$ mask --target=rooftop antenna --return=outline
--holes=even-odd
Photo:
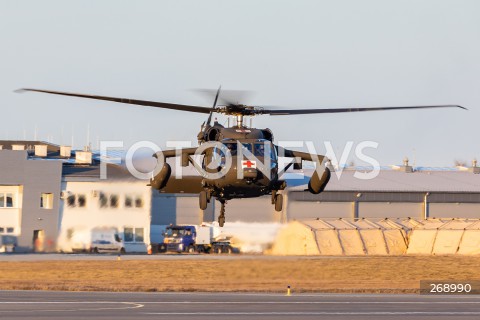
[[[73,150],[74,148],[74,126],[72,123],[72,129],[71,142],[71,146]]]
[[[87,127],[87,137],[86,146],[89,147],[90,147],[90,125],[88,122]]]
[[[416,167],[416,148],[413,148],[413,167]]]

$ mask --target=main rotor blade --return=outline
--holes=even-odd
[[[465,110],[469,110],[467,108],[457,105],[434,105],[430,106],[411,106],[389,107],[380,107],[358,108],[344,108],[312,109],[290,109],[282,110],[280,109],[276,110],[262,109],[262,107],[258,107],[258,114],[281,115],[292,115],[311,114],[334,113],[360,112],[371,111],[378,111],[397,110],[416,109],[439,108],[460,108]]]
[[[212,109],[216,109],[217,104],[221,89],[221,85],[220,85],[217,91],[213,105]],[[206,122],[207,126],[210,126],[211,120],[213,113],[213,111],[211,111],[208,118]]]
[[[221,85],[220,85],[217,91],[213,105],[213,108],[216,108],[217,104],[221,89]]]
[[[222,89],[221,94],[218,98],[217,105],[222,106],[232,105],[236,105],[240,103],[246,103],[247,100],[251,99],[254,94],[254,91],[238,90],[226,90]],[[216,96],[219,90],[205,89],[193,89],[192,91],[200,95],[209,100]]]
[[[15,92],[26,92],[24,91],[38,92],[51,94],[77,97],[98,100],[110,101],[127,104],[138,105],[144,106],[161,108],[184,111],[208,114],[215,110],[212,108],[208,108],[196,106],[184,105],[167,103],[150,101],[140,100],[121,98],[109,97],[105,96],[91,95],[71,93],[56,91],[45,90],[26,88],[20,89]]]

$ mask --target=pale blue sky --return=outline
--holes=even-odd
[[[94,147],[98,137],[105,140],[122,139],[128,144],[141,140],[150,140],[163,147],[167,139],[195,140],[200,126],[206,117],[202,115],[31,93],[20,95],[12,92],[17,88],[30,87],[208,106],[212,103],[188,90],[196,88],[248,89],[258,93],[247,103],[300,108],[422,105],[435,104],[460,104],[469,108],[468,112],[453,109],[278,117],[263,116],[254,119],[254,125],[273,129],[277,140],[313,140],[320,150],[325,139],[341,150],[347,141],[373,140],[379,143],[378,150],[368,150],[368,155],[377,158],[382,165],[397,164],[406,156],[424,166],[452,166],[454,159],[470,160],[480,156],[477,125],[480,112],[480,1],[470,1],[149,1],[2,1],[0,5],[0,106],[3,121],[0,130],[0,139],[33,139],[35,125],[39,138],[61,144],[70,144],[73,126],[75,147],[86,145],[87,123]]]

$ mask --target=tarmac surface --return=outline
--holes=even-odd
[[[293,294],[289,296],[277,294],[215,293],[127,293],[81,292],[29,291],[0,291],[0,317],[11,319],[62,319],[66,318],[111,319],[279,319],[447,319],[480,319],[480,296],[382,295],[363,294],[359,295],[323,294]]]

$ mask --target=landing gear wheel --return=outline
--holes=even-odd
[[[218,222],[220,227],[223,227],[225,222],[225,201],[221,201],[221,207],[220,214],[218,218]]]
[[[201,210],[205,210],[207,209],[208,201],[207,196],[207,192],[205,191],[201,191],[199,195],[199,206]]]
[[[279,212],[282,211],[283,205],[283,195],[281,194],[277,194],[275,198],[275,211]]]

